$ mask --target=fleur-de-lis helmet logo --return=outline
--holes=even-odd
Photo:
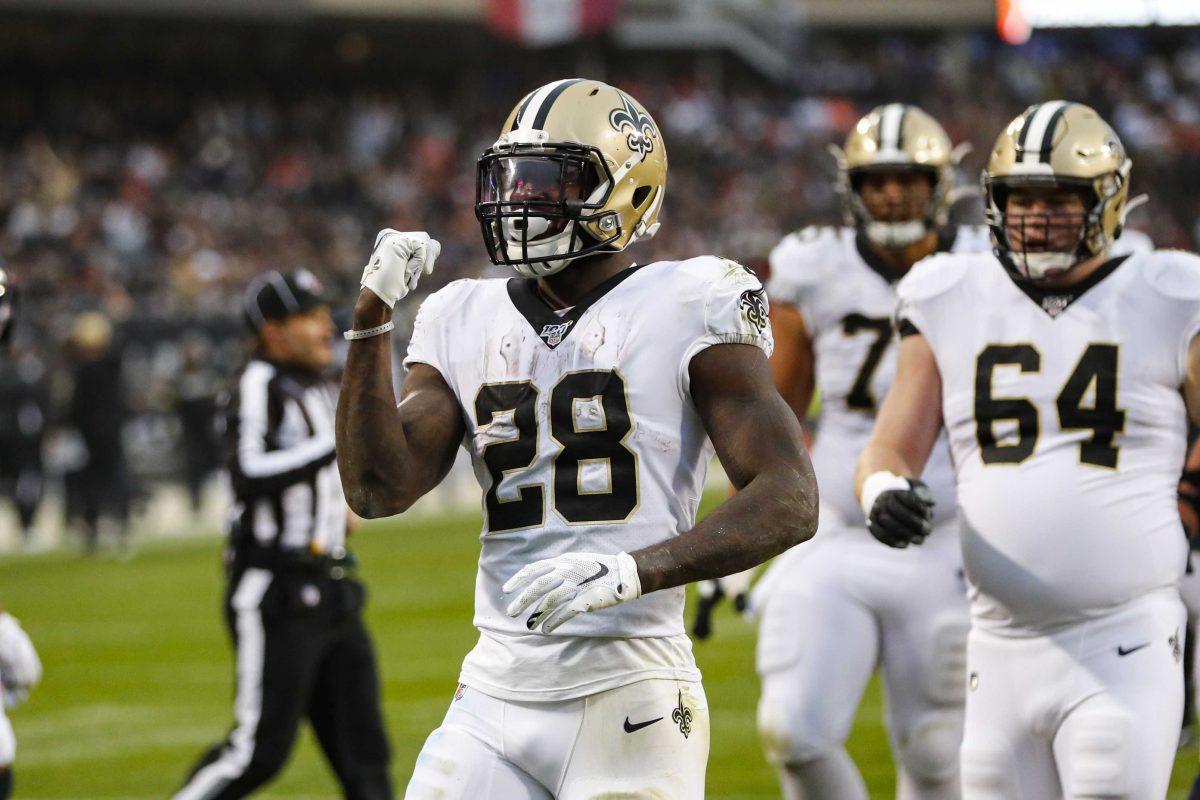
[[[654,122],[646,113],[640,110],[624,92],[618,92],[623,106],[611,110],[609,117],[609,122],[613,129],[626,135],[628,148],[644,156],[653,151],[659,135]]]

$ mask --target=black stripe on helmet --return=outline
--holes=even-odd
[[[583,82],[583,79],[572,79],[561,83],[550,92],[542,102],[530,127],[535,130],[541,130],[545,124],[551,110],[558,97],[568,88],[579,83]]]
[[[1026,143],[1033,120],[1041,106],[1040,104],[1031,107],[1026,113],[1025,118],[1018,136],[1016,147],[1018,159],[1022,158],[1025,152]]]
[[[1072,104],[1068,103],[1063,103],[1052,115],[1046,126],[1039,149],[1039,161],[1043,163],[1049,163],[1053,146],[1055,132],[1065,112]]]
[[[527,95],[526,96],[521,103],[518,110],[513,119],[513,123],[509,129],[509,132],[516,130],[519,126],[522,117],[525,113],[532,99],[537,92],[537,89]]]

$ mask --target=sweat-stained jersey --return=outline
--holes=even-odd
[[[873,253],[866,241],[851,228],[814,227],[786,236],[770,255],[771,275],[767,289],[770,300],[789,304],[800,310],[816,356],[816,383],[821,399],[820,426],[811,455],[819,484],[823,515],[832,510],[846,526],[865,527],[864,517],[853,492],[856,463],[871,434],[877,411],[894,377],[897,353],[892,324],[896,306],[895,279]],[[945,440],[939,441],[922,477],[935,496],[935,516],[940,522],[955,514],[954,479]],[[991,248],[986,229],[963,226],[953,231],[939,242],[939,251],[982,252]],[[825,529],[834,520],[823,520]]]
[[[994,255],[940,255],[919,264],[899,283],[901,334],[919,332],[930,343],[941,375],[943,412],[956,468],[959,505],[963,516],[963,553],[976,625],[1011,635],[1036,635],[1094,616],[1159,588],[1173,587],[1184,572],[1186,550],[1175,497],[1185,455],[1187,420],[1180,389],[1185,379],[1187,345],[1200,329],[1200,258],[1181,251],[1144,251],[1112,259],[1069,293],[1042,292],[1013,280]]]
[[[689,362],[701,350],[723,342],[754,345],[769,353],[772,347],[765,295],[756,276],[738,264],[711,256],[676,262],[659,262],[618,273],[565,313],[555,312],[540,298],[534,279],[458,280],[429,297],[420,308],[405,365],[422,362],[436,368],[459,400],[468,432],[463,442],[485,495],[474,621],[482,637],[464,663],[461,682],[503,699],[568,699],[653,677],[699,679],[682,620],[685,593],[682,587],[656,592],[606,610],[580,615],[550,634],[528,632],[525,617],[508,618],[500,586],[526,564],[568,552],[630,553],[691,529],[713,449],[689,394]]]

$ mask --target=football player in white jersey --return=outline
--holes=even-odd
[[[409,349],[401,403],[394,405],[388,342],[371,334],[387,327],[392,305],[432,263],[439,248],[424,234],[383,233],[364,275],[338,413],[338,454],[347,494],[356,511],[371,518],[398,513],[440,482],[460,445],[470,454],[484,494],[475,622],[481,637],[462,665],[459,689],[443,723],[425,743],[407,790],[407,798],[481,798],[703,797],[708,741],[708,709],[682,619],[685,584],[746,569],[811,536],[816,527],[816,487],[797,421],[773,386],[768,358],[772,344],[765,294],[756,276],[736,263],[709,256],[637,266],[625,250],[655,233],[665,190],[667,163],[661,131],[630,95],[596,80],[570,79],[547,84],[526,96],[510,114],[499,139],[479,160],[477,212],[490,258],[521,273],[508,280],[459,280],[432,295],[421,305]],[[696,525],[695,516],[713,447],[741,492]]]
[[[896,375],[858,469],[858,494],[873,531],[900,546],[921,541],[931,531],[932,504],[913,487],[943,426],[948,433],[955,465],[964,561],[971,602],[965,727],[961,761],[964,800],[1043,800],[1056,797],[1163,799],[1167,790],[1182,712],[1181,656],[1185,615],[1177,588],[1187,557],[1176,494],[1185,456],[1188,417],[1200,419],[1200,257],[1177,251],[1148,251],[1113,257],[1110,249],[1123,225],[1131,164],[1117,135],[1094,111],[1078,103],[1052,101],[1027,108],[998,138],[983,176],[995,255],[941,255],[920,263],[899,283],[899,325],[902,338]]]
[[[863,779],[844,748],[864,688],[877,665],[882,668],[887,698],[887,725],[898,768],[898,798],[957,798],[958,792],[957,752],[961,733],[967,608],[954,516],[953,473],[944,441],[923,474],[937,501],[937,529],[926,546],[897,553],[871,537],[853,492],[854,465],[870,434],[877,408],[894,376],[896,350],[892,321],[896,303],[895,283],[919,260],[939,251],[978,252],[988,247],[985,228],[947,227],[955,155],[949,138],[936,120],[915,106],[893,103],[873,109],[855,125],[838,156],[839,184],[850,224],[843,228],[812,228],[785,237],[772,253],[768,290],[775,341],[772,366],[779,390],[799,418],[804,419],[815,388],[820,390],[821,412],[812,455],[821,490],[820,529],[814,541],[777,559],[753,595],[753,606],[761,615],[757,658],[762,687],[758,722],[768,759],[778,767],[786,798],[849,800],[868,797]]]

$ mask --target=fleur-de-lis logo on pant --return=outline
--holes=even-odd
[[[627,96],[621,93],[622,106],[611,111],[609,119],[610,124],[614,130],[626,133],[628,147],[635,152],[640,153],[643,157],[654,150],[654,140],[659,137],[653,121],[648,115],[638,109]]]
[[[678,696],[678,705],[674,710],[672,714],[672,720],[678,725],[681,732],[686,740],[691,732],[691,726],[693,715],[690,709],[685,706],[682,697],[682,691],[680,690]]]

